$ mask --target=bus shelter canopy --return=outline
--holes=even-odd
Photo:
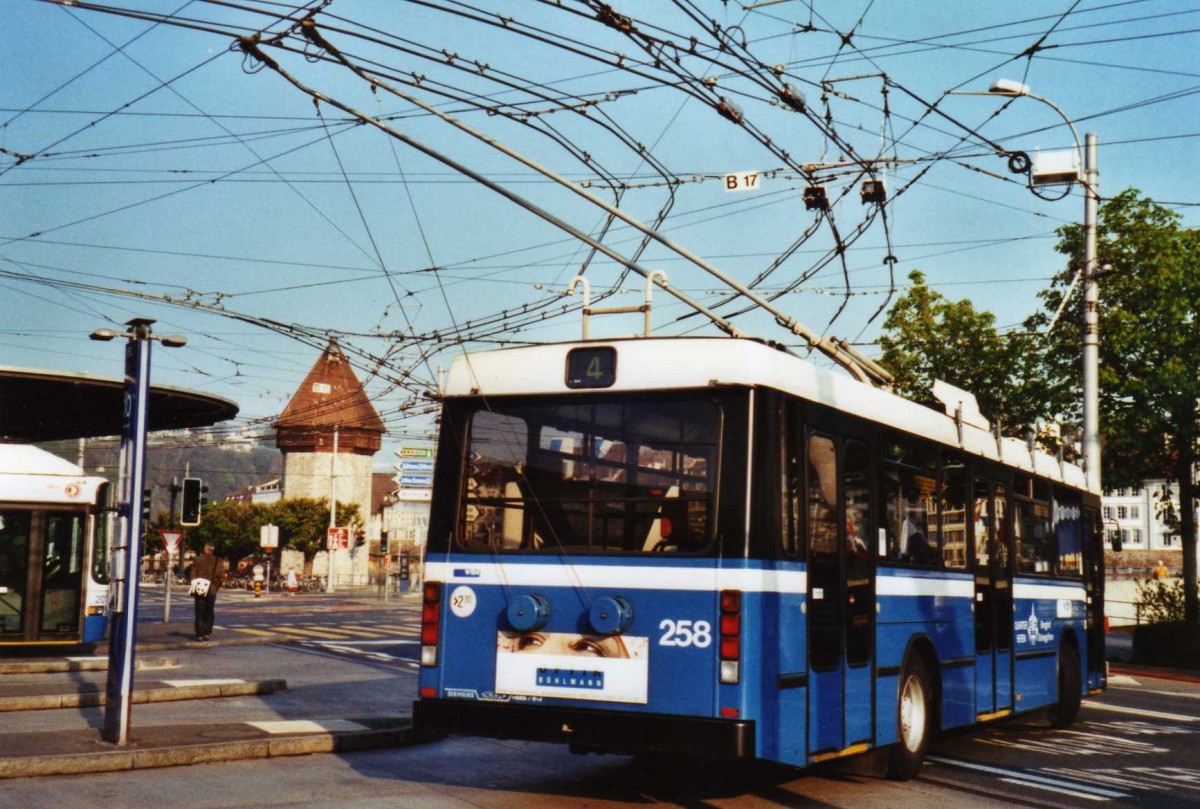
[[[64,439],[119,435],[122,430],[124,391],[124,380],[83,375],[5,367],[0,367],[0,442],[29,443]],[[209,426],[236,416],[239,408],[235,402],[220,397],[177,388],[151,386],[148,430],[156,431]]]

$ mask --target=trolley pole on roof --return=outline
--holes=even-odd
[[[106,329],[97,330],[90,335],[92,340],[108,341],[120,336],[126,338],[123,426],[120,454],[120,503],[118,512],[121,528],[113,546],[111,560],[112,587],[108,677],[106,687],[106,703],[102,737],[121,746],[128,744],[136,635],[137,592],[140,573],[142,525],[150,378],[150,342],[158,338],[165,346],[178,347],[187,343],[184,337],[152,337],[151,319],[136,318],[128,322],[129,330],[122,334]]]

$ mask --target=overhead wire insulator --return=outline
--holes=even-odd
[[[806,111],[806,98],[803,92],[785,83],[779,90],[777,94],[781,102],[790,108],[798,112],[802,113]]]
[[[618,13],[610,6],[606,4],[601,4],[597,10],[596,15],[597,19],[603,23],[623,33],[629,33],[635,30],[631,18]]]
[[[739,105],[723,95],[719,100],[716,109],[721,115],[736,124],[742,124],[744,120],[744,115]]]

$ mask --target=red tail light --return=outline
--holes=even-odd
[[[719,641],[720,667],[720,683],[738,683],[740,674],[740,664],[741,592],[736,590],[722,590],[720,596]]]
[[[441,582],[427,581],[424,586],[423,593],[421,634],[422,654],[422,665],[436,665],[436,650],[440,637]]]
[[[673,533],[673,524],[671,518],[667,517],[662,517],[660,520],[660,535],[665,539],[671,538]]]

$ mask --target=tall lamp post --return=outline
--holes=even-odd
[[[101,328],[91,333],[91,340],[110,341],[119,337],[126,338],[123,428],[120,450],[120,504],[118,513],[122,529],[112,548],[111,579],[114,595],[112,599],[106,703],[101,737],[124,747],[129,740],[131,693],[133,685],[137,598],[140,569],[145,466],[146,435],[149,415],[150,343],[156,339],[169,348],[186,345],[186,338],[179,336],[156,336],[152,334],[153,319],[135,318],[127,322],[129,329],[124,333]]]
[[[1075,143],[1072,170],[1065,174],[1057,167],[1052,167],[1039,179],[1039,166],[1033,165],[1031,178],[1034,185],[1081,181],[1084,189],[1084,262],[1081,271],[1083,282],[1082,384],[1083,390],[1083,449],[1084,465],[1089,488],[1099,492],[1101,484],[1098,389],[1099,347],[1099,315],[1097,242],[1098,192],[1098,136],[1094,133],[1086,133],[1086,148],[1082,148],[1078,134],[1071,120],[1058,105],[1046,98],[1032,93],[1027,85],[1002,79],[991,84],[987,94],[1014,97],[1026,97],[1039,101],[1053,109],[1069,127]],[[1081,150],[1083,154],[1082,179],[1077,164]]]

